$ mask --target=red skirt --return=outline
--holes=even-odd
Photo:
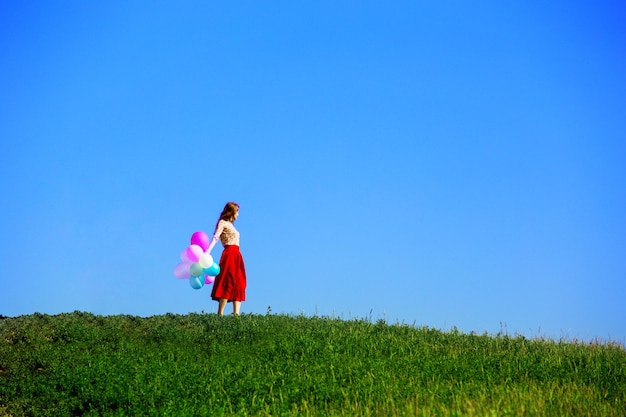
[[[214,281],[211,296],[213,300],[226,299],[229,301],[245,301],[246,277],[245,265],[238,245],[226,245],[223,251],[219,262],[220,270]]]

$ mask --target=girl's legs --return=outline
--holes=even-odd
[[[239,301],[233,301],[233,314],[234,316],[238,316],[239,314],[241,302]]]
[[[222,316],[226,305],[228,301],[227,299],[223,298],[222,298],[218,300],[218,313],[217,311],[218,316]]]

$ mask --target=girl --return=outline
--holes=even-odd
[[[227,302],[233,302],[233,315],[237,316],[239,313],[241,302],[245,301],[246,275],[244,261],[239,249],[240,235],[232,223],[237,219],[239,212],[239,204],[232,202],[228,202],[225,206],[218,220],[213,237],[209,245],[208,252],[212,250],[219,238],[224,248],[219,262],[220,270],[219,274],[216,276],[211,294],[212,299],[218,301],[218,315],[222,316]]]

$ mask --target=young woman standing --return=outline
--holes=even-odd
[[[220,271],[214,281],[211,295],[212,299],[218,301],[218,315],[222,316],[226,305],[229,301],[233,303],[233,315],[237,316],[239,314],[241,302],[245,300],[246,278],[246,274],[244,262],[240,250],[240,235],[233,225],[239,214],[239,204],[232,202],[228,202],[225,206],[217,222],[214,234],[208,249],[209,253],[213,248],[219,239],[224,247],[219,263]]]

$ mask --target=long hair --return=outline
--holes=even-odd
[[[221,219],[222,220],[232,222],[235,220],[235,216],[236,214],[239,210],[240,205],[234,202],[228,202],[225,206],[216,223],[216,228],[217,230],[217,225]]]

